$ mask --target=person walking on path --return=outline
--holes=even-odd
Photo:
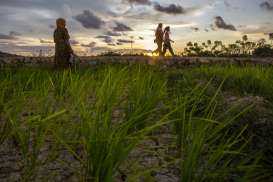
[[[157,44],[157,49],[151,53],[155,54],[153,53],[158,53],[160,57],[161,55],[162,57],[162,51],[163,37],[163,33],[164,35],[163,30],[163,24],[161,23],[159,23],[157,28],[155,32],[155,37],[157,38],[153,41]]]
[[[171,43],[171,42],[174,43],[174,41],[170,39],[170,28],[168,25],[164,30],[164,39],[163,52],[163,56],[165,56],[167,50],[169,50],[169,51],[173,57],[174,56],[175,56]]]
[[[73,54],[74,56],[74,54],[69,41],[70,37],[67,29],[66,28],[66,23],[65,19],[61,18],[60,18],[56,20],[56,25],[57,27],[54,32],[55,51],[55,56],[54,63],[55,61],[55,66],[59,68],[67,68],[72,65],[70,65],[70,59]]]

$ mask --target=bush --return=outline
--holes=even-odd
[[[253,53],[254,56],[261,57],[269,57],[273,56],[273,50],[270,45],[264,45],[266,46],[256,48]]]

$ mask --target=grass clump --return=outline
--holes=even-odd
[[[251,103],[236,105],[226,104],[223,92],[228,90],[241,95],[256,94],[266,98],[271,102],[270,90],[272,92],[270,70],[256,67],[244,68],[230,67],[226,68],[217,66],[209,67],[193,68],[186,70],[169,70],[163,71],[158,68],[145,65],[133,65],[126,67],[111,65],[93,69],[82,69],[55,71],[44,69],[23,68],[19,69],[3,69],[0,74],[1,79],[0,104],[1,123],[0,128],[0,145],[9,140],[14,140],[21,156],[23,168],[20,177],[22,181],[32,181],[38,178],[39,169],[43,169],[46,165],[41,162],[41,158],[57,155],[60,149],[68,155],[72,156],[71,160],[78,162],[81,166],[71,170],[79,181],[103,182],[110,182],[120,180],[135,181],[144,176],[151,181],[160,181],[163,168],[177,169],[178,173],[168,174],[174,176],[181,181],[250,181],[256,179],[268,179],[272,175],[267,168],[263,170],[267,158],[262,151],[250,151],[251,139],[249,125],[246,123],[238,125],[250,113],[255,111],[255,103]],[[161,161],[155,164],[143,166],[139,158],[132,157],[135,152],[141,154],[147,152],[158,157]],[[54,145],[47,154],[42,153],[45,145]],[[144,145],[140,144],[154,140],[156,144]],[[167,142],[161,138],[166,135],[171,136]],[[74,168],[67,163],[63,161],[63,167]],[[136,170],[129,169],[128,165],[138,166]]]

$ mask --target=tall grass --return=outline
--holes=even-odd
[[[40,69],[23,68],[15,70],[7,69],[1,71],[0,112],[1,116],[0,131],[0,144],[7,140],[14,140],[22,157],[23,169],[21,177],[22,181],[34,181],[38,173],[37,168],[42,166],[39,160],[41,149],[50,137],[55,145],[60,145],[81,164],[81,170],[74,169],[80,181],[105,182],[111,182],[117,179],[128,160],[134,160],[135,164],[140,162],[130,157],[131,153],[136,150],[142,150],[138,144],[149,139],[157,139],[157,145],[161,145],[160,136],[164,125],[164,130],[172,128],[172,135],[176,137],[177,156],[169,156],[173,161],[164,161],[176,164],[179,160],[180,181],[211,181],[252,180],[250,173],[259,169],[259,154],[249,155],[244,148],[249,144],[245,134],[248,130],[248,125],[234,127],[235,123],[245,114],[250,111],[251,105],[223,109],[220,95],[223,89],[231,88],[239,92],[256,93],[270,98],[271,85],[269,83],[271,71],[258,68],[245,68],[242,72],[237,68],[233,68],[229,71],[219,67],[194,69],[183,72],[181,76],[178,70],[162,72],[158,68],[142,65],[135,65],[127,67],[113,66],[107,66],[96,69],[69,70],[55,71]],[[131,179],[137,179],[140,175],[149,173],[151,169],[146,169],[140,173],[131,173],[126,174]],[[159,172],[163,166],[159,165],[153,168]],[[267,81],[256,83],[256,81],[263,79]],[[169,157],[161,156],[162,161]],[[198,81],[198,75],[207,75],[201,77]],[[53,148],[52,153],[59,152]],[[235,80],[236,86],[232,85]],[[163,145],[159,147],[169,147]],[[169,153],[163,155],[173,155]],[[253,72],[257,73],[254,77]]]
[[[202,67],[200,70],[201,73],[203,73],[209,77],[214,77],[216,82],[220,82],[224,79],[226,80],[223,86],[223,90],[232,90],[240,94],[245,95],[250,94],[262,96],[271,101],[273,101],[272,93],[273,85],[273,71],[271,68],[263,67],[258,67],[249,66],[243,67],[231,66],[225,67],[217,66],[211,67],[213,68],[207,67]]]
[[[79,143],[83,148],[83,157],[79,156],[73,149],[63,138],[58,138],[78,160],[81,161],[84,172],[84,181],[113,181],[115,175],[130,153],[136,146],[149,133],[155,128],[160,126],[166,123],[167,117],[158,118],[156,122],[150,116],[158,110],[157,105],[161,100],[162,95],[160,90],[165,87],[165,83],[154,76],[151,71],[143,72],[138,68],[132,68],[137,70],[136,77],[131,77],[128,69],[117,70],[112,68],[106,68],[99,76],[97,85],[90,91],[94,98],[90,100],[87,95],[78,95],[78,92],[70,92],[76,95],[71,98],[78,98],[75,100],[76,109],[79,113],[80,117],[79,133],[80,137]],[[117,122],[113,118],[113,113],[117,111],[123,112],[124,116],[121,116]],[[81,82],[85,84],[77,87],[86,89],[85,82]],[[131,84],[128,89],[128,83]]]
[[[246,112],[251,106],[247,107],[234,115],[234,107],[220,115],[216,115],[215,110],[217,106],[216,98],[219,93],[220,89],[218,89],[213,97],[208,101],[203,111],[197,110],[200,103],[204,102],[204,92],[207,87],[203,88],[195,89],[193,93],[176,99],[176,107],[180,108],[175,113],[175,118],[179,118],[179,120],[175,122],[175,129],[177,136],[178,149],[180,158],[181,182],[190,181],[228,181],[232,180],[231,174],[235,175],[237,180],[243,179],[244,180],[250,181],[251,177],[248,176],[251,172],[257,168],[256,161],[253,161],[253,157],[247,155],[242,151],[247,144],[247,139],[243,138],[243,133],[247,131],[247,126],[235,129],[230,134],[230,129],[237,118]],[[223,114],[226,117],[222,117]]]

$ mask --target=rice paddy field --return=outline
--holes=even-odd
[[[269,67],[247,66],[242,67],[232,66],[206,66],[182,68],[178,69],[137,64],[132,66],[110,65],[68,70],[54,70],[43,68],[2,68],[0,74],[0,181],[19,181],[28,182],[32,181],[99,182],[183,182],[224,181],[228,182],[247,181],[273,181],[273,68]]]

